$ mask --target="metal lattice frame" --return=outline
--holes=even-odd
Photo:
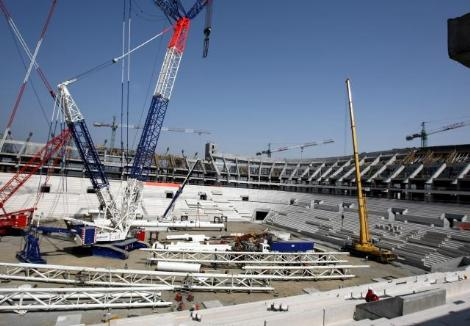
[[[161,130],[167,109],[169,100],[164,98],[160,94],[152,97],[151,105],[147,116],[134,160],[131,172],[131,178],[133,179],[144,180],[150,172],[150,168],[153,164],[153,156],[155,152]]]
[[[165,99],[170,100],[171,95],[174,84],[180,64],[182,57],[183,53],[179,51],[175,48],[169,48],[165,55],[164,62],[161,69],[158,81],[154,92],[154,96],[159,96],[159,95]]]
[[[161,294],[157,288],[151,287],[128,288],[124,287],[112,288],[96,288],[87,288],[0,288],[0,311],[15,311],[19,313],[24,313],[28,311],[50,310],[93,309],[112,308],[167,307],[173,304],[170,302],[166,302],[161,299]]]
[[[185,289],[194,291],[198,290],[221,291],[258,292],[268,292],[274,289],[270,286],[269,277],[263,275],[257,276],[241,274],[225,274],[170,272],[165,272],[145,270],[112,269],[55,265],[29,264],[18,264],[0,263],[0,279],[7,280],[18,280],[40,282],[84,285],[105,286],[128,286],[141,287],[152,286],[161,290]]]
[[[168,46],[151,103],[136,152],[131,172],[131,178],[143,181],[148,173],[153,162],[153,155],[154,155],[171,95],[184,51],[190,24],[190,20],[187,18],[178,19],[174,27],[174,32]]]
[[[150,172],[150,168],[153,164],[155,151],[156,149],[171,95],[184,51],[185,46],[189,29],[190,21],[187,17],[178,18],[174,27],[174,32],[168,46],[150,106],[136,152],[127,186],[125,190],[121,210],[120,220],[122,224],[135,219],[136,211],[141,205],[143,184],[142,183]],[[162,2],[164,12],[169,9],[165,6],[165,2]]]
[[[350,269],[361,268],[368,268],[370,265],[328,265],[320,266],[315,266],[244,266],[243,269],[250,274],[260,276],[267,276],[274,280],[310,280],[333,279],[341,279],[354,278],[356,275],[350,273]]]
[[[68,142],[70,136],[70,132],[68,129],[64,129],[59,135],[53,138],[43,147],[38,151],[34,155],[13,177],[0,188],[0,207],[1,209],[11,196],[34,174],[43,166],[45,165],[54,154]]]
[[[330,264],[344,263],[348,260],[336,258],[339,256],[350,255],[346,252],[333,252],[295,253],[254,252],[214,251],[198,251],[178,250],[156,249],[140,249],[152,253],[152,257],[147,258],[152,261],[186,262],[190,263],[213,264],[223,264],[227,265],[240,264],[292,264],[317,264],[319,265]]]
[[[91,137],[83,117],[76,103],[67,88],[66,84],[59,84],[58,91],[57,102],[65,117],[66,122],[71,132],[79,153],[91,182],[96,192],[99,201],[102,208],[106,210],[108,216],[113,219],[119,215],[115,201],[109,189],[109,183],[104,171],[102,164]]]

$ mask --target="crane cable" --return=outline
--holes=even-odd
[[[36,88],[32,79],[31,78],[30,82],[37,101],[42,114],[44,119],[45,119],[46,124],[48,124],[48,118],[41,100],[37,92]],[[15,47],[18,54],[25,69],[29,68],[26,66],[26,62],[20,50],[20,48],[18,42],[19,42],[15,36],[16,35],[13,30],[10,29],[10,30]]]
[[[69,83],[75,82],[87,76],[103,69],[114,64],[119,62],[126,57],[132,53],[146,45],[152,41],[170,31],[170,27],[167,27],[160,32],[131,50],[118,57],[106,61],[98,65],[72,77],[72,78],[68,79]]]
[[[160,53],[162,45],[162,39],[160,39],[154,60],[153,65],[149,79],[146,92],[146,97],[145,95],[143,104],[139,117],[138,124],[136,125],[142,125],[143,116],[146,108],[148,108],[148,100],[152,86],[155,83],[153,82],[156,77],[157,71],[157,66],[158,60],[160,57]],[[135,131],[131,146],[133,149],[137,140],[137,131]]]
[[[121,92],[120,115],[120,123],[121,121],[120,130],[120,154],[121,152],[120,159],[120,164],[121,174],[123,171],[123,161],[122,157],[123,151],[123,132],[124,98],[124,78],[125,64],[125,60],[122,60],[121,67]],[[123,5],[122,28],[122,53],[121,57],[124,56],[125,50],[125,40],[126,22],[125,17],[126,19],[126,0],[123,0]],[[112,147],[115,144],[111,144]],[[121,176],[122,178],[122,173]]]
[[[129,0],[128,23],[128,34],[127,47],[129,55],[128,54],[127,67],[127,92],[126,115],[126,157],[125,155],[126,161],[126,173],[127,171],[127,166],[129,162],[129,117],[130,95],[130,76],[131,58],[130,54],[131,54],[130,50],[131,38],[131,26],[132,16],[131,18],[132,10],[132,2],[133,1]]]

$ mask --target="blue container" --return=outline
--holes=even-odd
[[[271,251],[282,252],[304,252],[309,251],[314,249],[314,242],[310,241],[304,241],[299,240],[295,241],[274,241],[270,244],[271,248]]]

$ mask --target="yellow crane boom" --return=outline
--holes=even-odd
[[[365,198],[363,194],[358,149],[356,128],[350,83],[350,79],[346,79],[346,86],[348,98],[348,104],[352,138],[353,152],[355,167],[356,184],[357,190],[358,209],[360,229],[359,236],[359,242],[353,243],[353,245],[348,248],[352,254],[366,256],[384,263],[388,263],[396,259],[396,255],[388,250],[382,250],[373,244],[370,238],[368,223],[368,216]]]

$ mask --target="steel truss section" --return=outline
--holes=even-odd
[[[267,276],[273,280],[311,280],[334,279],[342,279],[353,278],[356,276],[350,273],[350,269],[361,268],[368,268],[370,265],[326,265],[320,266],[315,266],[244,266],[243,268],[247,273],[248,275]]]
[[[58,94],[56,99],[56,103],[60,108],[64,114],[67,125],[70,130],[80,156],[85,168],[87,174],[95,190],[102,209],[105,209],[110,217],[114,220],[119,214],[115,201],[109,189],[109,183],[102,164],[86,124],[83,116],[71,95],[67,87],[67,82],[58,85]]]
[[[152,164],[153,166],[154,155],[168,106],[169,99],[166,99],[160,95],[154,95],[149,110],[139,142],[134,159],[131,171],[131,180],[136,179],[142,181],[146,179],[151,170]]]
[[[33,175],[43,166],[62,148],[66,145],[70,137],[70,132],[68,129],[64,129],[59,135],[53,138],[38,151],[34,155],[15,175],[0,188],[0,208],[2,208],[9,198],[15,194],[17,190],[23,186],[30,178]]]
[[[49,311],[54,310],[91,309],[114,308],[167,307],[173,304],[170,302],[166,302],[161,299],[161,293],[158,288],[152,287],[135,287],[95,288],[91,287],[83,288],[0,288],[0,311],[15,311],[19,313],[24,313],[28,311],[32,311],[45,310]]]
[[[73,284],[80,285],[109,286],[122,286],[145,287],[151,286],[160,290],[167,290],[184,289],[194,291],[227,291],[250,292],[268,292],[273,290],[268,277],[243,274],[228,274],[168,272],[145,270],[114,269],[70,266],[34,264],[18,264],[0,263],[0,280],[18,280],[40,282]]]
[[[346,252],[323,252],[301,253],[258,252],[212,251],[198,251],[178,250],[156,249],[144,249],[140,249],[151,252],[154,256],[147,259],[151,261],[159,261],[182,262],[206,264],[213,264],[230,265],[237,264],[244,265],[253,264],[280,265],[301,264],[318,265],[344,263],[348,260],[336,258],[339,256],[350,255]]]

